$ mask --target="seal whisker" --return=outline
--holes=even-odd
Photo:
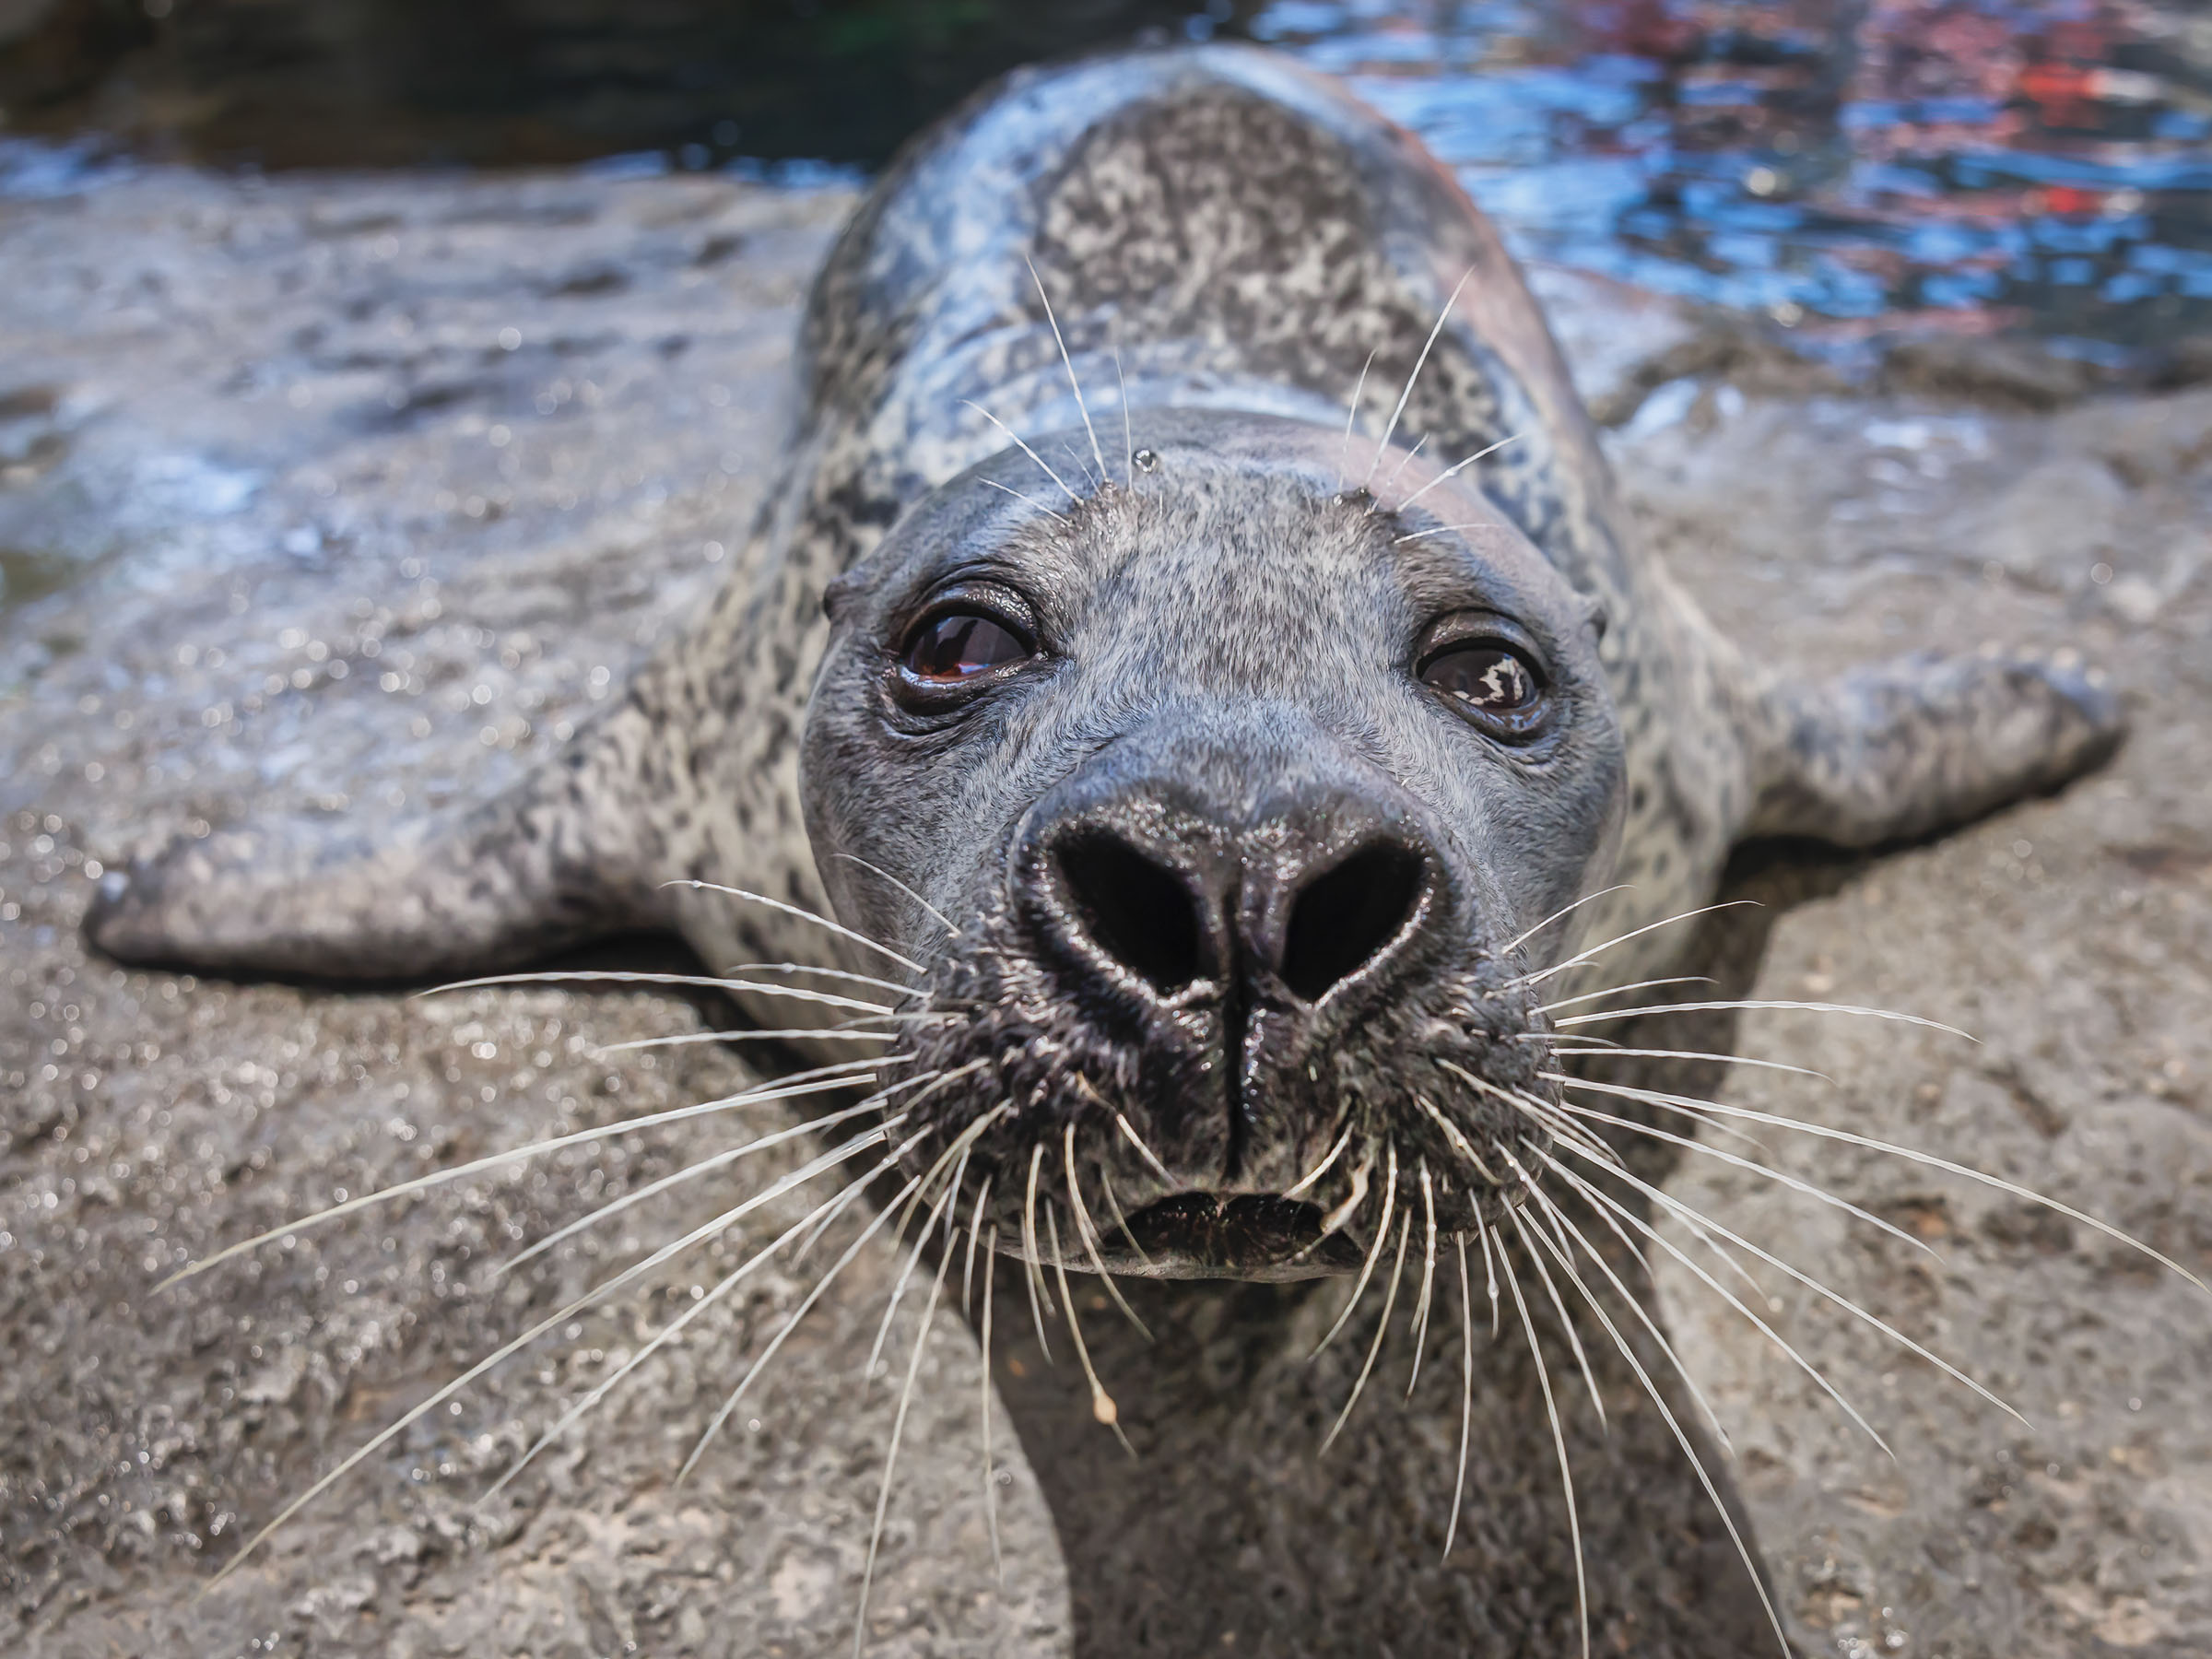
[[[1344,1129],[1329,1150],[1318,1164],[1282,1194],[1284,1198],[1295,1198],[1321,1179],[1350,1143],[1355,1128],[1348,1121]]]
[[[1363,489],[1371,479],[1373,472],[1389,445],[1424,366],[1461,293],[1474,275],[1474,267],[1470,266],[1458,281],[1443,304],[1404,386],[1361,483]]]
[[[1917,1026],[1980,1043],[1970,1032],[1928,1018],[1898,1011],[1821,1002],[1760,999],[1753,1000],[1718,1000],[1651,1006],[1580,1014],[1555,1021],[1562,1029],[1618,1018],[1683,1012],[1783,1010],[1835,1014],[1877,1018]]]
[[[1501,959],[1510,956],[1539,933],[1584,906],[1619,892],[1632,890],[1632,884],[1620,883],[1613,885],[1584,896],[1557,910],[1497,948],[1495,955]],[[1453,525],[1432,531],[1420,532],[1416,535],[1441,534],[1443,530],[1458,531],[1477,526],[1471,525]],[[1416,539],[1415,535],[1395,539],[1402,541]]]
[[[1678,975],[1629,982],[1538,1005],[1534,1012],[1549,1016],[1560,1009],[1636,990],[1655,988],[1667,985],[1694,983],[1710,984],[1714,982],[1709,975]]]
[[[1383,1184],[1382,1216],[1352,1290],[1337,1318],[1308,1357],[1310,1362],[1320,1355],[1342,1329],[1363,1295],[1387,1241],[1394,1206],[1397,1165],[1395,1144],[1394,1140],[1387,1147],[1387,1174]],[[1363,1197],[1364,1194],[1356,1188],[1355,1197]],[[1324,1226],[1324,1232],[1335,1230]]]
[[[504,1261],[494,1269],[494,1278],[501,1277],[528,1261],[592,1227],[599,1225],[653,1196],[733,1163],[753,1149],[750,1142],[705,1158],[613,1200],[560,1227]],[[884,1120],[881,1127],[888,1134],[905,1124],[908,1114],[901,1112]]]
[[[1101,1162],[1100,1169],[1101,1190],[1113,1215],[1117,1229],[1148,1270],[1154,1266],[1153,1262],[1133,1232],[1119,1203],[1105,1165]]]
[[[1570,1170],[1547,1155],[1539,1155],[1545,1162],[1578,1191],[1606,1209],[1613,1210],[1651,1241],[1697,1277],[1706,1287],[1734,1308],[1821,1389],[1894,1463],[1897,1454],[1887,1441],[1825,1375],[1757,1312],[1678,1247],[1623,1205],[1609,1201]]]
[[[948,934],[958,935],[959,930],[941,910],[932,904],[911,886],[870,861],[849,852],[840,851],[831,855],[836,859],[851,863],[879,878],[915,902],[919,907],[943,925]]]
[[[926,1194],[927,1189],[944,1169],[945,1160],[956,1148],[961,1155],[954,1180],[948,1181],[931,1205],[914,1242],[894,1280],[875,1339],[862,1371],[864,1383],[873,1381],[895,1316],[907,1287],[933,1233],[958,1196],[958,1176],[965,1171],[967,1147],[958,1142],[930,1166],[915,1194],[906,1201],[906,1214],[900,1222],[900,1232]],[[894,1248],[900,1240],[894,1232]]]
[[[1048,1364],[1053,1362],[1044,1329],[1045,1312],[1051,1299],[1042,1288],[1036,1219],[1039,1174],[1043,1155],[1043,1146],[1041,1140],[1033,1148],[1030,1166],[1023,1221],[1023,1237],[1025,1270],[1034,1324],[1041,1348]]]
[[[1693,1100],[1646,1090],[1631,1090],[1626,1086],[1571,1080],[1572,1087],[1642,1100],[1653,1104],[1683,1106],[1733,1119],[1763,1124],[1889,1155],[1922,1166],[1941,1170],[2027,1201],[2088,1227],[2157,1262],[2210,1296],[2212,1289],[2202,1278],[2152,1246],[2108,1222],[2036,1191],[1969,1166],[1920,1150],[1852,1132],[1709,1100]]]
[[[801,906],[736,887],[694,878],[685,878],[664,883],[663,888],[680,887],[716,893],[769,908],[822,929],[877,953],[914,971],[924,972],[924,966],[869,935]]]
[[[1138,1153],[1172,1189],[1177,1183],[1166,1166],[1145,1142],[1123,1112],[1114,1109],[1113,1115],[1121,1131]],[[1077,1080],[1079,1087],[1095,1100],[1100,1099],[1085,1079],[1078,1075]]]
[[[699,1438],[677,1476],[677,1485],[683,1483],[750,1386],[762,1372],[800,1322],[879,1230],[917,1193],[927,1179],[927,1173],[913,1177],[873,1218],[782,1324],[776,1334],[740,1380]],[[901,1147],[894,1160],[920,1140],[919,1136]],[[883,1171],[879,1168],[866,1178],[869,1182]]]
[[[1777,1071],[1811,1077],[1833,1085],[1837,1079],[1815,1069],[1781,1062],[1712,1052],[1610,1046],[1603,1048],[1565,1048],[1555,1045],[1550,1052],[1559,1057],[1604,1056],[1665,1058],[1698,1062],[1709,1062]]]
[[[1486,1271],[1487,1295],[1491,1313],[1490,1338],[1494,1343],[1500,1337],[1500,1301],[1498,1284],[1497,1261],[1492,1253],[1491,1229],[1477,1216],[1477,1237],[1483,1251]],[[1502,1255],[1503,1246],[1501,1238],[1497,1244],[1498,1254]]]
[[[981,1325],[980,1413],[982,1423],[982,1468],[985,1513],[996,1582],[1003,1587],[1005,1577],[998,1525],[995,1494],[996,1484],[992,1448],[993,1421],[992,1406],[992,1352],[995,1261],[998,1253],[998,1229],[994,1225],[984,1254],[984,1282]]]
[[[1560,1321],[1601,1426],[1609,1432],[1609,1419],[1580,1334],[1540,1254],[1532,1252],[1530,1260]],[[1497,1143],[1495,1147],[1524,1189],[1530,1192],[1533,1201],[1538,1197],[1536,1183],[1504,1144]],[[1508,1217],[1525,1239],[1527,1230],[1516,1207],[1507,1210]]]
[[[689,1324],[716,1304],[799,1233],[823,1220],[832,1219],[859,1196],[872,1179],[894,1165],[900,1154],[896,1151],[858,1180],[850,1182],[692,1301],[626,1360],[572,1404],[475,1501],[478,1508],[491,1501],[530,1465],[537,1456],[665,1346],[676,1339]]]
[[[1075,1151],[1076,1122],[1069,1120],[1064,1138],[1065,1171],[1069,1190],[1071,1212],[1075,1219],[1080,1240],[1108,1294],[1138,1332],[1149,1342],[1153,1336],[1142,1320],[1130,1306],[1104,1265],[1097,1244],[1096,1230],[1081,1196]]]
[[[1099,1379],[1081,1330],[1077,1306],[1068,1284],[1062,1244],[1057,1230],[1056,1212],[1047,1206],[1046,1219],[1053,1253],[1053,1265],[1076,1352],[1090,1389],[1094,1419],[1110,1428],[1133,1460],[1137,1455],[1118,1420],[1118,1407]]]
[[[1467,467],[1501,449],[1521,440],[1526,434],[1513,433],[1465,457],[1440,473],[1427,484],[1416,490],[1398,504],[1397,511],[1402,513],[1430,490],[1447,482]]]
[[[1427,1096],[1417,1092],[1414,1098],[1418,1108],[1436,1124],[1456,1153],[1491,1186],[1499,1184],[1494,1174],[1458,1125],[1454,1124]]]
[[[948,1246],[941,1253],[927,1301],[916,1333],[892,1425],[854,1619],[853,1659],[860,1659],[865,1645],[866,1612],[898,1454],[922,1357],[942,1292],[952,1253]]]
[[[1518,1280],[1508,1263],[1505,1279],[1527,1341],[1551,1431],[1566,1503],[1576,1583],[1578,1621],[1583,1659],[1589,1659],[1590,1653],[1587,1581],[1571,1463],[1558,1405],[1535,1325]],[[1528,1234],[1516,1211],[1509,1208],[1505,1213],[1525,1241]],[[1526,1245],[1533,1256],[1535,1246]]]
[[[1406,453],[1389,477],[1383,480],[1382,488],[1387,490],[1425,447],[1431,434],[1425,433]]]
[[[485,1357],[377,1433],[283,1507],[231,1557],[199,1593],[205,1594],[225,1580],[276,1531],[358,1465],[429,1413],[523,1348],[670,1258],[718,1231],[743,1215],[884,1138],[879,1126],[812,1161],[768,1188],[593,1288]]]
[[[1944,1258],[1932,1245],[1892,1223],[1824,1188],[1787,1173],[1712,1147],[1693,1136],[1686,1136],[1585,1106],[1564,1102],[1562,1109],[1582,1117],[1698,1152],[1776,1182],[1846,1212],[1940,1262]]]
[[[1370,351],[1361,368],[1347,406],[1343,434],[1339,448],[1337,465],[1337,488],[1340,493],[1345,486],[1345,466],[1348,454],[1349,442],[1359,408],[1365,382],[1378,352],[1378,348]]]
[[[747,972],[801,973],[877,988],[903,997],[912,994],[912,986],[847,970],[793,962],[748,962],[731,965],[723,970],[724,976],[732,978]]]
[[[1525,974],[1506,982],[1505,990],[1540,982],[1553,976],[1587,964],[1604,952],[1662,929],[1706,915],[1735,908],[1758,908],[1756,900],[1736,900],[1717,902],[1676,913],[1590,946],[1552,966]]]
[[[1447,1560],[1453,1544],[1464,1501],[1468,1452],[1471,1437],[1472,1401],[1474,1389],[1474,1330],[1470,1280],[1465,1232],[1453,1234],[1461,1293],[1463,1367],[1463,1404],[1454,1487],[1444,1545],[1439,1561]]]
[[[1066,495],[1073,505],[1081,506],[1084,499],[1072,489],[1059,475],[1024,441],[994,414],[971,400],[962,400],[963,406],[973,409],[997,429],[1033,463]]]
[[[1434,1191],[1426,1159],[1419,1160],[1418,1171],[1425,1218],[1426,1234],[1421,1279],[1414,1317],[1414,1352],[1406,1397],[1410,1400],[1417,1386],[1428,1333],[1438,1237]]]
[[[1971,1377],[1856,1303],[1794,1265],[1625,1171],[1616,1168],[1609,1172],[1687,1222],[1711,1230],[1732,1244],[1753,1254],[1916,1355],[2029,1428],[2033,1428],[2024,1415]]]
[[[722,1043],[775,1041],[895,1041],[894,1032],[825,1030],[818,1027],[775,1030],[731,1030],[688,1032],[597,1046],[591,1051],[596,1056],[640,1050],[712,1042]],[[902,1056],[885,1056],[879,1064],[898,1064]]]
[[[1025,493],[994,479],[982,478],[982,482],[987,487],[995,488],[1020,500],[1065,525],[1073,523],[1065,515],[1042,504]]]
[[[1402,1274],[1413,1218],[1409,1205],[1402,1215],[1397,1247],[1378,1324],[1365,1359],[1345,1405],[1319,1449],[1317,1455],[1325,1455],[1340,1433],[1361,1394],[1388,1334],[1390,1319]]]
[[[993,1176],[987,1173],[980,1184],[969,1230],[969,1239],[963,1269],[962,1303],[964,1313],[973,1316],[973,1273],[987,1201],[993,1185]]]
[[[1079,382],[1053,309],[1032,260],[1025,253],[1024,260],[1043,306],[1100,471],[1101,486],[1110,481],[1110,477]]]
[[[1112,352],[1116,371],[1120,406],[1124,430],[1124,488],[1134,489],[1135,451],[1131,407],[1120,348],[1116,346]]]
[[[647,984],[707,988],[735,994],[747,993],[787,998],[887,1017],[894,1012],[892,1006],[841,996],[795,986],[788,986],[715,976],[620,971],[592,971],[588,970],[528,972],[490,976],[451,982],[414,994],[420,997],[470,989],[541,983]]]
[[[339,1203],[241,1241],[177,1271],[156,1286],[159,1289],[206,1271],[229,1259],[283,1237],[327,1224],[376,1205],[456,1182],[494,1168],[566,1147],[694,1117],[855,1086],[862,1079],[847,1063],[826,1070],[838,1074],[826,1077],[811,1073],[812,1080],[789,1088],[766,1088],[570,1133],[439,1170]],[[889,1086],[859,1104],[746,1144],[745,1152],[763,1150],[818,1129],[846,1121],[878,1104],[891,1093],[914,1085],[914,1078]]]

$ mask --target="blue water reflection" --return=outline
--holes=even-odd
[[[1260,9],[1251,31],[1341,76],[1447,160],[1524,254],[1597,270],[1688,299],[1763,312],[1815,333],[1847,335],[1898,324],[1975,332],[2021,326],[2139,347],[2212,328],[2212,21],[2201,5],[2080,0],[1564,0],[1547,6],[1438,0],[1281,0]]]

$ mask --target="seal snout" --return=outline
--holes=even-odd
[[[1054,953],[1102,993],[1169,1008],[1212,1001],[1302,1011],[1347,988],[1387,981],[1418,952],[1418,937],[1441,910],[1438,861],[1425,838],[1397,816],[1341,790],[1305,790],[1241,822],[1180,806],[1143,789],[1037,825],[1015,868],[1023,908]]]

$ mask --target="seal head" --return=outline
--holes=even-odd
[[[916,1173],[972,1124],[994,1118],[968,1152],[1004,1226],[1017,1224],[1031,1162],[1064,1206],[1071,1184],[1111,1186],[1129,1225],[1061,1241],[1070,1263],[1172,1276],[1272,1277],[1338,1266],[1350,1243],[1323,1225],[1330,1210],[1394,1158],[1408,1191],[1425,1166],[1445,1225],[1497,1202],[1503,1165],[1481,1150],[1538,1130],[1515,1097],[1546,1104],[1518,918],[1553,913],[1605,881],[1620,813],[1623,749],[1588,605],[1482,496],[1400,454],[1371,470],[1371,444],[1347,458],[1337,433],[1272,417],[1149,415],[1126,470],[1099,480],[1079,431],[994,456],[926,499],[828,595],[835,629],[808,712],[802,761],[809,837],[838,912],[927,967],[902,1042],[913,1064]]]

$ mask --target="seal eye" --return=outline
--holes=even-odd
[[[1523,653],[1496,640],[1478,640],[1451,644],[1426,660],[1418,670],[1421,682],[1443,697],[1458,712],[1502,736],[1532,736],[1544,723],[1545,688],[1536,670]]]
[[[958,684],[1035,654],[1032,644],[1000,619],[971,612],[950,612],[924,620],[910,637],[902,653],[902,666],[917,679],[936,685]]]

